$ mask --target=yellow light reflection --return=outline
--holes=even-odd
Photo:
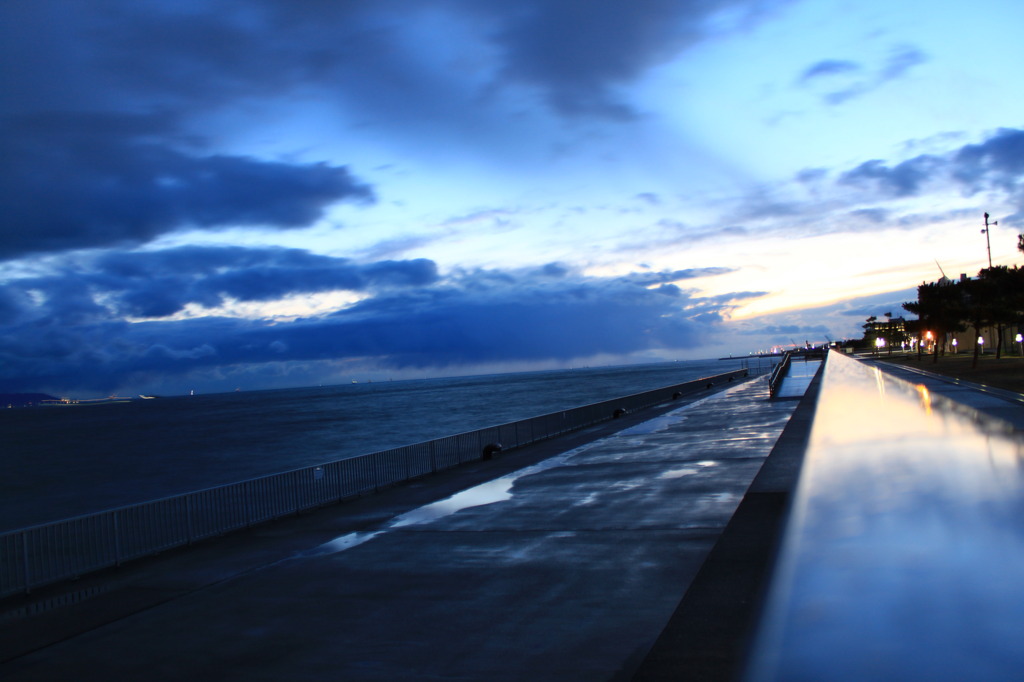
[[[921,403],[927,415],[932,415],[932,403],[930,393],[926,386],[922,384],[915,385],[915,389],[920,397]]]

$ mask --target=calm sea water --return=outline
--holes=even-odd
[[[423,441],[596,402],[738,369],[741,361],[708,360],[613,367],[390,382],[162,398],[121,404],[0,410],[0,456],[5,474],[0,479],[0,531],[196,490]]]

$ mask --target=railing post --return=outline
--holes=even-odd
[[[112,514],[114,539],[115,561],[115,566],[120,566],[122,553],[121,548],[120,533],[118,515],[118,511],[114,511]]]
[[[22,539],[22,553],[24,577],[24,588],[25,594],[31,593],[31,576],[28,543],[28,533],[24,531],[21,535]]]
[[[189,545],[193,544],[194,539],[193,526],[193,495],[189,494],[186,498],[186,538]]]
[[[243,491],[243,499],[242,510],[245,517],[245,524],[247,528],[251,527],[251,520],[252,516],[250,498],[251,496],[252,482],[248,481],[241,486]]]

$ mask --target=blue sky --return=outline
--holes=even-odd
[[[0,9],[2,64],[0,299],[0,390],[72,394],[210,391],[735,355],[790,343],[858,336],[866,316],[898,311],[921,281],[976,272],[987,263],[982,213],[1000,222],[990,233],[994,264],[1015,264],[1024,208],[1023,3],[1007,1],[692,0],[214,0],[143,3],[126,0],[7,0]]]

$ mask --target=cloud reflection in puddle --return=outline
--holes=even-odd
[[[372,532],[357,532],[349,533],[331,540],[298,556],[318,556],[340,552],[360,545],[390,530],[415,525],[426,524],[451,515],[461,510],[508,500],[512,498],[512,487],[518,479],[566,464],[569,459],[584,450],[592,447],[595,443],[590,443],[534,465],[500,478],[473,487],[436,502],[412,510],[393,519],[382,529]]]
[[[502,502],[512,498],[512,488],[518,479],[564,465],[572,458],[586,450],[603,443],[606,439],[602,438],[503,477],[473,487],[444,499],[412,510],[393,519],[384,527],[376,531],[364,531],[349,533],[333,539],[298,556],[317,556],[338,553],[362,544],[390,530],[434,522],[464,509]],[[625,429],[619,434],[642,435],[668,429],[685,417],[685,412],[706,402],[709,398],[702,398],[673,411]],[[714,461],[703,461],[691,466],[664,472],[659,478],[675,478],[698,473],[701,467],[716,466]],[[618,484],[628,489],[641,484]],[[584,504],[593,502],[589,498]]]
[[[717,466],[717,462],[708,460],[698,462],[693,466],[686,466],[666,471],[658,476],[659,479],[673,479],[700,473],[702,469]]]

